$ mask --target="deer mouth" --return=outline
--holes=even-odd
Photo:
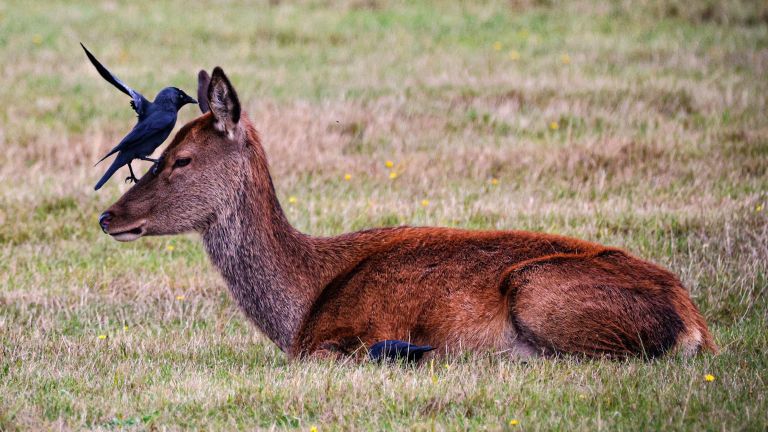
[[[143,221],[136,226],[131,228],[125,229],[109,229],[108,234],[118,241],[127,242],[136,240],[141,237],[146,233],[145,222]]]

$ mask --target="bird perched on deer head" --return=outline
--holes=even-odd
[[[131,174],[126,180],[137,181],[130,163],[135,159],[146,160],[156,164],[157,160],[149,158],[156,148],[160,146],[170,134],[176,123],[178,110],[185,105],[198,102],[176,87],[166,87],[160,91],[152,102],[148,101],[145,97],[124,83],[103,66],[81,43],[86,55],[102,77],[123,92],[131,97],[130,105],[138,115],[138,122],[130,132],[108,153],[97,164],[113,154],[118,153],[116,158],[103,176],[95,186],[95,190],[100,189],[107,180],[122,166],[127,165]]]

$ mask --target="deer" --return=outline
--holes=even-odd
[[[453,355],[464,352],[486,352],[518,359],[560,356],[620,359],[631,357],[654,358],[673,352],[685,356],[718,351],[704,318],[679,279],[669,271],[620,249],[554,234],[510,230],[502,231],[410,226],[375,228],[323,238],[300,232],[291,225],[278,200],[259,133],[242,108],[233,84],[219,66],[209,75],[201,71],[198,90],[202,114],[182,127],[161,155],[160,161],[99,217],[99,226],[116,241],[132,241],[144,237],[198,232],[207,255],[224,280],[233,299],[247,318],[290,359],[331,358],[359,358],[361,349],[385,340],[405,340],[438,348],[429,355]]]

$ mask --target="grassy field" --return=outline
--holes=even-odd
[[[593,4],[585,1],[393,2],[371,0],[284,2],[25,2],[10,0],[0,3],[0,329],[0,429],[189,429],[524,430],[765,430],[768,426],[768,245],[768,6],[763,2],[630,1]],[[81,40],[125,81],[150,96],[169,83],[194,92],[197,69],[223,65],[263,138],[277,189],[293,224],[303,231],[321,236],[381,225],[437,225],[483,229],[521,229],[552,232],[623,247],[678,273],[707,319],[722,351],[718,356],[618,362],[560,359],[520,363],[482,353],[414,368],[290,361],[248,323],[229,298],[225,285],[208,262],[197,237],[149,238],[128,244],[114,242],[98,230],[96,216],[127,189],[120,173],[97,194],[92,188],[105,166],[92,166],[135,122],[126,97],[99,78],[77,45]],[[196,116],[196,109],[185,107],[177,127]]]

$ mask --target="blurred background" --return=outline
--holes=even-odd
[[[0,429],[173,427],[214,429],[245,427],[440,429],[486,428],[765,429],[765,394],[767,224],[768,103],[768,4],[762,1],[423,1],[184,1],[25,2],[6,0],[0,3],[0,409]],[[195,93],[197,70],[222,66],[232,81],[247,112],[262,135],[278,194],[291,222],[301,231],[324,236],[375,226],[403,224],[546,231],[622,247],[677,272],[708,320],[723,353],[720,357],[623,364],[570,362],[525,364],[472,358],[418,370],[289,363],[236,309],[194,235],[118,244],[100,233],[96,216],[127,189],[124,168],[97,194],[92,188],[109,162],[93,166],[136,122],[127,97],[100,78],[79,47],[81,41],[124,82],[151,98],[167,84]],[[183,107],[176,128],[200,114],[196,106]],[[150,168],[148,163],[136,162],[137,174]]]

